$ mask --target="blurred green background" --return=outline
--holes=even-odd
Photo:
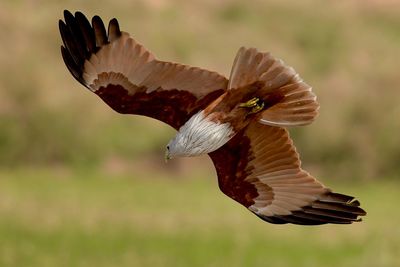
[[[328,266],[400,266],[400,216],[397,206],[400,202],[400,138],[399,72],[400,52],[400,2],[395,0],[323,1],[312,0],[300,1],[200,1],[134,0],[97,1],[1,0],[0,5],[0,168],[0,266]],[[121,26],[160,58],[212,69],[228,76],[237,49],[241,46],[252,46],[272,53],[294,67],[308,84],[312,85],[321,105],[320,116],[312,125],[291,130],[306,169],[335,190],[357,196],[368,213],[363,222],[348,226],[331,225],[318,227],[280,226],[265,223],[219,192],[213,167],[208,157],[177,160],[163,164],[164,146],[175,133],[169,126],[148,118],[119,115],[74,80],[63,64],[59,51],[61,43],[57,23],[64,9],[81,10],[90,17],[98,13],[105,21],[117,16]]]

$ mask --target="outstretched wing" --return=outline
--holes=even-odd
[[[239,50],[233,64],[228,87],[230,89],[241,88],[255,83],[262,84],[263,95],[267,94],[271,91],[271,95],[281,95],[282,97],[280,101],[262,112],[260,122],[272,126],[296,126],[309,124],[314,120],[318,113],[319,106],[316,100],[316,97],[312,91],[310,86],[305,84],[293,68],[287,65],[281,60],[274,57],[269,53],[263,53],[259,52],[254,48],[246,48],[242,47]]]
[[[224,193],[246,207],[262,219],[268,222],[278,224],[289,223],[307,225],[313,225],[329,223],[346,224],[361,220],[357,217],[367,214],[359,206],[359,202],[352,197],[332,192],[300,167],[301,163],[299,157],[286,129],[278,127],[274,127],[253,122],[246,129],[239,133],[225,145],[216,151],[209,154],[217,170],[219,186]]]
[[[108,34],[102,21],[98,16],[93,16],[92,25],[82,13],[76,11],[75,16],[68,11],[64,11],[65,22],[60,19],[59,26],[64,46],[61,47],[62,56],[66,65],[73,76],[82,84],[98,95],[112,108],[120,113],[125,113],[149,116],[162,121],[177,129],[187,121],[190,117],[224,92],[227,86],[227,79],[218,73],[194,67],[156,60],[154,55],[138,43],[125,32],[121,32],[117,20],[113,19],[109,22]]]

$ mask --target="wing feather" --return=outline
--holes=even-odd
[[[93,16],[91,25],[82,12],[76,12],[74,17],[69,11],[64,11],[64,21],[59,20],[59,27],[63,43],[61,50],[64,61],[72,75],[82,84],[98,95],[117,112],[149,116],[165,122],[177,129],[193,115],[219,96],[225,91],[228,83],[227,79],[218,73],[185,65],[157,60],[152,53],[138,43],[125,32],[121,32],[117,19],[110,20],[107,30],[100,16]]]
[[[248,127],[238,134],[229,142],[218,150],[209,154],[217,170],[219,185],[223,192],[246,207],[263,220],[273,223],[289,223],[309,225],[332,223],[350,223],[361,220],[358,217],[367,214],[359,207],[360,203],[350,196],[334,193],[301,168],[300,158],[286,129],[278,127],[274,127],[253,122]]]

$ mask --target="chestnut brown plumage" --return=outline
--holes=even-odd
[[[121,30],[116,19],[110,20],[107,31],[101,18],[95,15],[90,23],[80,11],[73,15],[68,11],[64,11],[64,21],[58,21],[63,44],[61,54],[68,69],[74,78],[105,101],[111,108],[120,113],[143,115],[163,121],[178,130],[176,137],[169,143],[167,157],[180,156],[192,156],[208,153],[216,167],[220,189],[228,196],[240,203],[265,221],[278,224],[286,223],[313,225],[329,223],[346,224],[362,220],[358,217],[367,214],[359,206],[359,202],[352,197],[332,192],[301,168],[300,159],[285,127],[306,125],[312,122],[317,115],[319,106],[310,86],[303,82],[295,70],[269,53],[262,53],[253,48],[240,48],[234,62],[229,80],[215,72],[185,65],[157,60],[154,55]]]

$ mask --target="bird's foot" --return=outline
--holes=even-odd
[[[263,101],[257,97],[255,97],[244,103],[240,103],[239,106],[239,107],[244,108],[251,108],[251,109],[248,114],[253,114],[258,112],[262,110],[263,110],[265,105]]]
[[[263,103],[265,102],[261,102],[261,104],[256,103],[258,104],[257,105],[253,107],[249,113],[249,114],[253,114],[258,112],[262,110],[263,110],[265,104]]]
[[[240,103],[239,106],[239,107],[246,108],[253,108],[257,106],[258,105],[257,103],[260,99],[256,97],[253,98],[248,101],[244,103]]]

